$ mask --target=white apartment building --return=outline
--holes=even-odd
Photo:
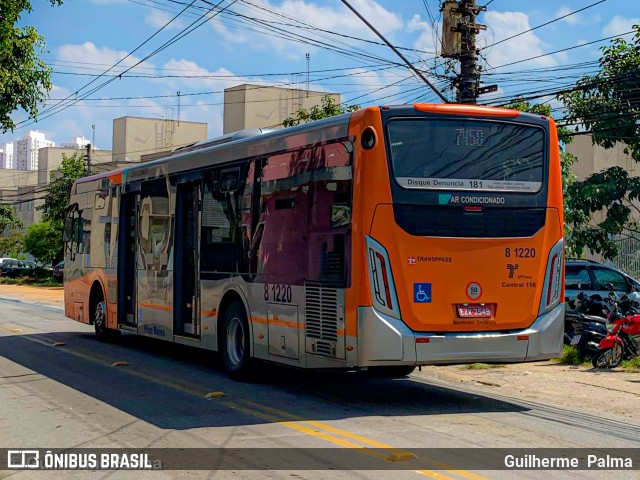
[[[73,137],[71,141],[72,142],[62,143],[59,146],[59,148],[76,149],[80,149],[84,148],[92,142],[88,139],[83,136],[80,137]],[[95,151],[95,146],[93,148]]]
[[[55,146],[54,141],[46,140],[44,132],[30,131],[25,133],[24,138],[13,142],[14,152],[14,168],[20,170],[38,170],[38,151],[42,148]]]
[[[6,143],[2,149],[0,149],[0,169],[9,169],[14,168],[13,163],[14,158],[13,151],[13,143]]]

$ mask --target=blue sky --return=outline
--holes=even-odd
[[[54,87],[37,123],[25,121],[13,132],[0,136],[0,143],[23,137],[24,131],[39,129],[58,144],[77,136],[92,137],[92,125],[96,125],[96,147],[111,149],[113,119],[122,116],[177,117],[177,91],[181,91],[179,119],[209,123],[209,137],[222,133],[222,105],[224,88],[244,83],[305,87],[306,78],[306,53],[310,54],[310,89],[341,93],[343,102],[364,105],[438,101],[435,95],[405,68],[396,65],[401,61],[386,47],[371,43],[379,40],[338,0],[223,0],[218,7],[228,9],[205,21],[205,13],[220,1],[186,0],[65,0],[62,6],[53,8],[46,0],[31,0],[35,10],[20,23],[35,25],[46,38],[48,52],[40,55],[54,69]],[[568,87],[584,74],[596,72],[599,47],[609,42],[597,43],[554,54],[549,53],[629,31],[634,23],[640,23],[640,1],[607,0],[543,27],[492,46],[499,41],[588,6],[599,0],[493,0],[477,21],[488,26],[479,39],[486,84],[497,83],[500,91],[480,100],[495,103],[514,94]],[[440,29],[439,0],[349,0],[371,22],[416,65],[430,72],[429,79],[440,87],[447,87],[443,59],[438,57]],[[182,36],[192,23],[202,21],[202,25],[149,58],[145,58],[177,34]],[[130,56],[110,71],[106,71],[130,52]],[[26,118],[19,112],[14,115],[17,124]],[[69,98],[84,98],[69,106]],[[168,22],[191,3],[174,21]],[[112,81],[91,93],[108,79]]]

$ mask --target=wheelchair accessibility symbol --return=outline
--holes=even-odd
[[[431,303],[432,291],[432,283],[414,283],[414,303]]]

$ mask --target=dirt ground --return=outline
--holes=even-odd
[[[63,299],[64,295],[64,291],[62,286],[58,287],[36,287],[28,286],[8,285],[0,284],[0,297],[8,297],[32,302],[36,302],[63,307],[64,303]]]
[[[489,392],[559,406],[579,409],[596,413],[605,413],[624,416],[640,420],[640,373],[628,373],[619,368],[611,371],[597,371],[591,367],[562,365],[551,361],[505,365],[489,368],[471,369],[467,366],[425,367],[417,375],[453,382],[465,387],[470,387],[480,392]],[[0,297],[14,298],[48,305],[63,306],[63,287],[39,287],[0,285]]]
[[[419,375],[454,382],[471,387],[480,392],[496,393],[502,395],[515,397],[536,402],[586,411],[627,417],[640,420],[640,373],[626,373],[620,368],[612,370],[598,370],[585,366],[569,366],[550,361],[503,365],[485,369],[469,369],[469,366],[423,367]]]

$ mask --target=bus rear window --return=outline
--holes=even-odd
[[[397,119],[389,122],[387,127],[393,170],[397,182],[404,188],[460,190],[475,190],[532,193],[542,188],[545,144],[544,130],[539,127],[496,121],[463,120]]]

